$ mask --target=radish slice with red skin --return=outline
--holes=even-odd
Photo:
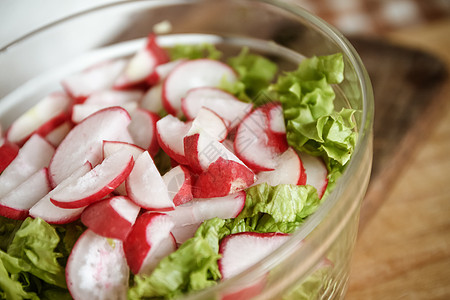
[[[184,146],[185,156],[191,169],[195,172],[200,174],[208,169],[210,165],[216,161],[220,157],[226,160],[231,160],[246,166],[239,158],[230,151],[221,143],[210,136],[206,132],[202,132],[186,136],[184,139]]]
[[[50,200],[53,194],[65,187],[90,171],[92,168],[91,163],[87,162],[75,171],[67,178],[52,190],[46,195],[39,200],[29,211],[29,215],[35,218],[40,218],[50,224],[65,224],[77,220],[80,216],[85,207],[74,209],[66,209],[55,206]]]
[[[66,268],[66,276],[67,286],[72,297],[76,300],[83,300],[87,299],[92,300],[126,299],[129,279],[129,270],[124,253],[122,241],[106,238],[98,235],[88,229],[80,236],[70,254]]]
[[[131,119],[128,113],[125,109],[118,107],[110,107],[97,112],[85,119],[71,130],[57,148],[53,156],[49,165],[49,173],[50,181],[53,187],[58,184],[86,162],[88,161],[95,165],[99,163],[102,159],[102,145],[104,140],[109,140],[129,142],[131,139],[127,129]]]
[[[248,115],[238,126],[234,143],[236,154],[246,165],[255,171],[270,171],[275,169],[276,165],[276,158],[285,151],[287,150],[288,146],[285,134],[274,133],[274,132],[270,130],[270,113],[272,110],[274,105],[279,105],[277,104],[269,103],[258,108]]]
[[[157,65],[155,68],[154,72],[148,77],[147,78],[147,83],[151,85],[152,86],[156,84],[161,83],[170,73],[174,68],[183,62],[187,60],[184,59],[178,59],[176,60]]]
[[[243,281],[238,282],[237,284],[232,286],[226,294],[221,297],[221,300],[245,300],[252,299],[258,295],[262,293],[267,283],[268,275],[267,273],[262,275],[258,278],[253,278],[247,283]]]
[[[73,125],[69,120],[67,121],[55,128],[46,135],[45,138],[48,141],[55,147],[58,147],[59,145],[73,127]]]
[[[180,245],[189,239],[193,237],[194,237],[195,233],[201,224],[202,223],[198,223],[196,224],[192,224],[181,226],[175,226],[172,230],[171,232],[175,239],[177,244]]]
[[[203,131],[207,133],[207,134],[220,142],[224,141],[228,134],[228,126],[229,124],[213,111],[207,108],[201,108],[197,115],[192,122],[191,127],[187,134],[187,135],[191,135],[195,133],[199,133]]]
[[[50,187],[47,174],[47,168],[43,168],[32,175],[26,180],[7,194],[0,198],[0,215],[11,219],[22,220],[28,216],[29,209],[38,201],[50,191]]]
[[[128,62],[124,59],[119,59],[117,60],[105,61],[90,67],[80,72],[72,74],[63,80],[62,84],[67,93],[79,103],[85,101],[87,97],[95,92],[105,90],[112,88],[115,81],[125,67]]]
[[[126,190],[128,195],[131,200],[141,207],[147,210],[155,210],[159,211],[172,210],[174,209],[173,201],[170,199],[167,187],[164,182],[160,174],[148,152],[145,151],[136,159],[134,167],[130,174],[126,180]]]
[[[210,59],[198,59],[194,60],[189,60],[180,64],[171,71],[164,82],[163,89],[163,105],[167,112],[178,117],[182,114],[181,107],[181,100],[191,88],[210,86],[208,87],[218,87],[223,80],[226,80],[231,83],[236,81],[236,75],[233,69],[224,63]]]
[[[0,144],[0,173],[2,173],[15,158],[18,155],[20,147],[15,144],[3,139],[3,140]]]
[[[282,106],[278,103],[273,103],[275,104],[270,105],[267,113],[268,114],[269,126],[269,130],[270,130],[274,133],[282,134],[286,134],[286,130],[285,123]]]
[[[114,106],[120,106],[126,103],[138,103],[142,98],[144,94],[142,91],[138,90],[123,90],[125,91],[107,89],[109,90],[102,90],[94,93],[89,96],[84,102],[84,104],[92,104]]]
[[[105,158],[119,151],[126,151],[133,156],[133,159],[136,160],[145,150],[133,144],[123,142],[109,141],[104,141],[103,144],[103,157]],[[127,195],[125,182],[122,182],[116,189],[114,192],[119,195]]]
[[[306,177],[306,184],[315,187],[318,193],[319,199],[323,196],[328,184],[328,171],[324,162],[320,157],[310,155],[305,153],[301,153],[300,157],[301,157],[305,171]]]
[[[171,115],[167,115],[156,123],[157,132],[157,136],[158,142],[161,148],[174,160],[181,164],[185,165],[188,163],[185,156],[185,152],[184,143],[183,139],[191,128],[191,123],[189,122],[186,123]]]
[[[233,234],[227,236],[220,242],[219,251],[222,257],[218,262],[219,268],[223,279],[227,279],[237,275],[248,268],[252,266],[265,257],[274,251],[287,241],[290,237],[290,235],[282,233],[267,233],[245,232]]]
[[[88,117],[101,110],[111,107],[109,104],[90,104],[84,103],[82,104],[77,104],[73,105],[71,117],[71,121],[76,124],[80,123],[81,122]],[[130,103],[125,103],[121,105],[116,105],[126,110],[129,114],[138,108],[138,104],[134,102],[128,102]]]
[[[81,215],[81,222],[91,230],[97,234],[105,237],[114,239],[125,240],[131,229],[140,211],[140,207],[136,205],[126,197],[122,196],[115,196],[113,197],[107,198],[90,205],[85,209]]]
[[[125,151],[119,151],[104,159],[101,164],[98,165],[88,173],[79,178],[74,182],[66,186],[52,195],[51,200],[53,204],[62,208],[80,208],[86,206],[103,198],[119,186],[127,177],[133,168],[134,162],[132,155]]]
[[[175,240],[171,232],[174,226],[174,224],[170,217],[164,214],[152,212],[146,212],[138,217],[131,231],[128,235],[124,243],[124,247],[126,258],[131,270],[134,274],[150,274],[162,258],[163,258],[176,250],[176,245]]]
[[[155,71],[156,66],[169,62],[169,57],[166,51],[157,44],[155,34],[149,34],[144,48],[137,51],[133,57],[128,61],[127,65],[121,74],[116,80],[114,84],[115,88],[120,89],[129,88],[144,83]]]
[[[238,192],[252,185],[255,180],[255,174],[248,168],[244,165],[235,161],[229,160],[219,157],[216,161],[210,164],[207,170],[199,175],[195,182],[195,184],[192,189],[194,197],[199,198],[221,197]]]
[[[275,170],[271,171],[265,171],[257,173],[257,180],[254,185],[266,183],[273,186],[281,184],[306,185],[306,174],[303,165],[302,161],[298,155],[293,148],[289,148],[276,159],[277,163]]]
[[[0,175],[0,197],[5,195],[26,180],[26,179],[39,170],[47,166],[54,152],[54,147],[48,143],[45,139],[35,134],[23,145],[14,159]]]
[[[44,136],[49,132],[61,124],[68,119],[68,110],[71,105],[72,101],[65,93],[53,93],[45,97],[14,121],[8,129],[6,133],[6,138],[11,142],[21,145],[34,133],[38,133],[39,135]]]
[[[164,108],[162,102],[162,95],[163,81],[173,69],[186,60],[180,59],[159,65],[155,68],[155,72],[152,73],[147,79],[147,81],[151,86],[147,91],[141,101],[141,107],[148,110],[158,114],[163,111]]]
[[[145,150],[137,145],[124,142],[110,141],[103,141],[103,158],[104,158],[108,157],[117,152],[122,151],[126,151],[133,156],[134,160],[136,160],[139,155],[143,153]]]
[[[162,103],[162,83],[159,83],[149,88],[143,97],[140,103],[140,106],[144,109],[146,109],[157,114],[164,110]]]
[[[207,198],[197,199],[195,198],[191,201],[185,204],[178,206],[172,211],[166,212],[166,214],[170,216],[177,227],[195,224],[198,224],[209,219],[215,218],[228,219],[237,217],[244,207],[245,204],[246,194],[243,190],[239,192],[222,197]]]
[[[201,87],[189,90],[184,98],[182,98],[182,108],[183,112],[188,119],[194,119],[202,107],[208,108],[216,113],[229,124],[229,129],[236,127],[252,109],[253,105],[250,103],[246,103],[241,101],[231,94],[220,89],[209,87]]]
[[[159,119],[159,116],[147,110],[139,108],[134,111],[130,113],[131,118],[131,122],[128,127],[128,130],[135,144],[140,147],[148,150],[151,156],[155,156],[159,149],[156,130],[156,124]]]
[[[164,182],[167,187],[169,195],[173,202],[175,206],[183,204],[192,200],[193,199],[192,190],[192,176],[187,168],[181,165],[178,165],[170,170],[162,176]]]

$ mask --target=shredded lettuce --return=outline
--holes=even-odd
[[[299,300],[318,299],[322,291],[326,288],[327,280],[326,280],[332,270],[331,265],[324,265],[315,271],[310,275],[303,281],[294,287],[283,296],[282,300]]]
[[[38,218],[34,219],[28,218],[23,221],[13,221],[3,218],[1,221],[2,237],[11,236],[0,251],[0,295],[7,299],[71,299],[66,287],[65,272],[65,265],[69,254],[76,240],[85,228],[75,223],[64,226],[53,226]]]
[[[171,60],[184,59],[198,59],[202,58],[219,59],[223,54],[218,50],[217,50],[213,44],[203,43],[204,44],[184,45],[176,45],[168,49]]]
[[[303,60],[296,71],[285,73],[278,78],[277,82],[271,85],[269,89],[282,104],[286,127],[288,144],[299,152],[303,152],[322,157],[326,163],[329,172],[327,189],[323,199],[333,189],[336,181],[343,171],[353,152],[356,144],[357,134],[353,117],[356,111],[352,109],[343,109],[337,113],[334,106],[335,94],[332,85],[342,83],[344,76],[344,65],[342,53],[338,53],[333,55],[314,57]]]
[[[164,297],[168,299],[190,292],[203,289],[216,284],[220,276],[217,262],[220,257],[219,252],[219,241],[229,234],[248,231],[265,232],[283,232],[288,233],[293,232],[304,219],[315,211],[319,204],[319,200],[316,190],[310,186],[280,185],[273,187],[266,184],[261,184],[248,189],[245,206],[237,218],[224,220],[216,218],[205,221],[196,232],[195,236],[182,244],[180,248],[162,260],[150,276],[140,275],[134,277],[134,286],[130,288],[128,295],[130,299],[139,299],[147,297]]]
[[[316,189],[311,186],[285,185],[285,184],[273,186],[264,183],[249,188],[247,191],[245,206],[237,218],[229,220],[226,225],[230,233],[234,233],[246,231],[267,232],[274,232],[293,233],[304,220],[308,216],[316,210],[320,202]]]
[[[163,259],[151,275],[138,275],[134,277],[134,286],[129,289],[128,296],[129,299],[136,299],[156,297],[164,297],[170,299],[183,294],[206,288],[215,284],[220,277],[220,273],[218,269],[217,261],[220,257],[218,253],[219,237],[219,231],[226,221],[216,218],[202,224],[196,233],[194,237],[188,240],[179,247],[179,249]]]
[[[221,87],[225,90],[233,94],[242,100],[248,102],[252,101],[254,103],[258,104],[260,99],[260,95],[265,93],[269,85],[273,80],[278,69],[277,65],[268,59],[260,55],[250,53],[248,48],[244,47],[238,55],[228,59],[228,64],[235,70],[238,75],[238,81],[231,83],[223,81]]]

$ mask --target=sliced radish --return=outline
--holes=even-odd
[[[3,138],[2,137],[2,142],[0,142],[0,173],[2,173],[15,158],[18,155],[20,147],[15,144],[10,142]]]
[[[119,60],[106,61],[95,65],[78,73],[73,74],[63,80],[62,84],[68,94],[79,102],[84,101],[89,96],[95,92],[112,88],[115,81],[125,67],[128,62],[124,59],[117,59]]]
[[[270,171],[275,169],[276,165],[276,158],[285,151],[286,151],[288,147],[285,134],[274,133],[270,128],[270,113],[272,113],[274,106],[279,104],[269,103],[258,108],[249,114],[238,126],[234,143],[236,154],[244,163],[255,171]]]
[[[57,147],[62,141],[70,131],[73,127],[73,125],[70,121],[66,121],[63,123],[55,128],[46,135],[45,138],[48,141],[54,146]]]
[[[188,169],[182,165],[178,165],[170,170],[162,176],[164,182],[168,190],[169,196],[172,200],[174,205],[177,206],[193,200],[192,189],[192,177]]]
[[[136,158],[145,151],[144,149],[137,146],[136,145],[124,142],[110,141],[103,141],[103,158],[110,156],[115,153],[121,151],[126,151],[133,156],[134,159],[138,159]]]
[[[287,241],[291,237],[287,234],[279,233],[267,233],[243,232],[226,236],[220,243],[219,252],[222,256],[218,263],[221,274],[223,279],[227,279],[237,275],[248,268],[252,266],[265,257],[274,251]]]
[[[174,207],[173,201],[170,199],[167,187],[164,182],[160,174],[148,152],[146,150],[137,158],[133,169],[126,181],[126,191],[131,200],[141,207],[147,210],[156,210],[160,211],[167,210],[172,210]]]
[[[229,151],[234,154],[235,154],[234,149],[234,141],[229,139],[225,139],[222,143],[228,151]]]
[[[165,213],[170,216],[177,227],[201,223],[203,221],[217,217],[223,219],[233,218],[237,217],[242,210],[245,204],[246,194],[244,191],[222,197],[206,198],[198,199],[194,198],[192,201],[176,207],[175,210]]]
[[[286,134],[286,130],[284,116],[282,106],[279,104],[273,104],[269,106],[268,114],[269,124],[269,130],[273,132],[274,133],[282,134]]]
[[[14,121],[6,132],[6,139],[14,143],[23,144],[34,132],[44,136],[52,130],[68,119],[68,110],[71,104],[71,100],[65,93],[52,93],[44,98]]]
[[[128,235],[124,243],[124,247],[126,258],[131,270],[134,274],[150,274],[162,258],[168,255],[176,249],[176,244],[171,232],[174,225],[170,217],[164,214],[151,212],[146,212],[138,217],[131,231]]]
[[[198,224],[192,224],[181,226],[175,226],[172,230],[171,232],[175,239],[177,244],[180,245],[186,241],[194,236],[201,223],[196,223]]]
[[[66,276],[67,286],[72,297],[76,300],[88,299],[93,300],[126,299],[129,279],[129,271],[123,249],[123,244],[121,241],[107,238],[97,235],[92,230],[86,230],[79,238],[76,243],[69,256],[66,268]]]
[[[149,88],[143,97],[140,103],[141,107],[154,113],[158,114],[163,111],[162,98],[162,83],[159,83]]]
[[[96,113],[87,118],[72,129],[57,148],[49,166],[49,175],[52,186],[56,186],[78,168],[88,161],[95,165],[101,161],[102,157],[102,145],[104,140],[111,140],[128,142],[130,138],[127,127],[130,122],[130,117],[125,109],[118,107],[107,108]]]
[[[71,117],[71,121],[76,124],[79,123],[85,119],[89,116],[101,110],[112,107],[108,104],[90,104],[84,103],[82,104],[75,104],[73,107]],[[128,112],[130,113],[137,109],[138,105],[136,102],[130,102],[120,105],[120,107],[124,109]]]
[[[182,98],[182,111],[188,119],[194,119],[202,107],[208,108],[216,113],[228,123],[230,128],[237,126],[252,109],[252,104],[243,102],[238,99],[231,94],[217,88],[205,87],[190,89],[184,98]]]
[[[183,139],[191,128],[191,122],[186,123],[171,115],[167,115],[156,123],[157,133],[157,137],[159,145],[171,158],[181,164],[187,164],[184,152],[185,152]]]
[[[154,71],[147,79],[147,83],[151,85],[155,85],[161,83],[170,73],[174,68],[183,62],[187,60],[183,59],[178,59],[173,61],[172,61],[158,65],[156,66]]]
[[[50,187],[47,174],[47,168],[43,168],[32,175],[18,186],[2,197],[0,199],[0,215],[11,219],[24,220],[28,215],[29,209],[38,201],[50,191]]]
[[[54,148],[44,139],[38,135],[34,134],[22,147],[15,158],[1,174],[0,177],[0,197],[4,196],[15,188],[33,174],[39,170],[47,166],[54,152]]]
[[[221,143],[216,140],[205,132],[202,132],[191,135],[184,137],[184,151],[186,159],[189,165],[194,172],[201,173],[207,170],[212,163],[213,163],[220,157],[226,160],[231,160],[246,166],[239,158],[230,151]]]
[[[159,145],[157,139],[156,128],[156,124],[159,119],[159,116],[147,110],[140,108],[130,113],[132,120],[128,127],[128,129],[133,140],[136,145],[142,148],[147,149],[152,156],[156,155],[159,149]]]
[[[180,64],[171,71],[164,82],[163,89],[163,105],[167,112],[173,115],[179,116],[182,114],[181,107],[181,100],[190,89],[198,87],[218,87],[224,79],[230,82],[234,82],[236,79],[236,75],[232,68],[221,62],[209,59],[198,59],[186,61]]]
[[[127,237],[137,217],[140,210],[140,207],[136,205],[126,197],[122,196],[115,196],[97,202],[90,205],[82,212],[81,219],[82,223],[97,234],[105,237],[123,240]]]
[[[300,156],[305,170],[306,176],[306,184],[315,187],[318,193],[319,199],[323,196],[328,184],[328,171],[324,162],[320,157],[310,155],[305,153],[301,153]]]
[[[133,159],[136,160],[145,150],[133,144],[121,142],[109,141],[104,141],[103,144],[103,157],[105,158],[119,151],[126,151],[133,156]],[[125,182],[123,182],[116,188],[115,193],[121,195],[127,195]]]
[[[302,161],[293,148],[289,148],[276,159],[276,166],[275,170],[271,171],[264,171],[257,174],[257,180],[254,184],[266,183],[273,186],[281,184],[306,185],[306,175],[305,170],[303,166]]]
[[[224,141],[228,134],[228,124],[217,114],[211,110],[207,108],[201,108],[197,115],[192,122],[191,128],[186,135],[190,135],[204,131],[212,137],[220,142]]]
[[[215,162],[211,163],[206,171],[200,174],[196,181],[194,186],[192,189],[194,197],[199,198],[221,197],[238,192],[248,187],[254,183],[255,179],[254,173],[244,165],[232,160],[226,160],[220,156]]]
[[[71,175],[58,185],[46,195],[39,200],[29,211],[29,215],[35,218],[40,218],[50,224],[64,224],[69,223],[78,219],[85,207],[74,209],[66,209],[55,206],[50,200],[53,194],[54,194],[68,185],[71,184],[90,171],[92,168],[91,164],[88,162],[73,172]]]
[[[84,104],[109,105],[107,106],[119,106],[123,105],[127,103],[138,103],[142,98],[144,93],[139,90],[128,90],[124,91],[116,90],[101,90],[94,93],[89,96],[84,102]]]
[[[52,195],[51,200],[55,205],[64,208],[78,208],[86,206],[103,198],[119,186],[125,180],[132,170],[134,163],[133,157],[126,151],[121,151],[113,154],[105,159],[92,170],[81,177],[76,181],[68,185]]]
[[[169,58],[165,50],[158,45],[154,34],[149,34],[145,48],[141,49],[128,61],[127,65],[121,74],[114,83],[114,88],[127,88],[141,84],[145,82],[147,78],[151,76],[155,71],[156,66],[168,62]]]

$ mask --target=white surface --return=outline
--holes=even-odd
[[[15,40],[15,39],[32,31],[35,29],[65,17],[84,10],[114,2],[121,2],[117,0],[30,0],[0,0],[0,16],[2,27],[0,31],[0,48]]]

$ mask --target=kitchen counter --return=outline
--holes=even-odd
[[[391,179],[387,191],[381,192],[383,180],[377,180],[380,187],[369,189],[367,197],[371,203],[365,203],[362,209],[360,233],[357,241],[352,264],[347,300],[360,299],[450,299],[450,81],[448,76],[436,94],[433,104],[432,114],[425,130],[421,130],[420,125],[412,128],[413,132],[402,149],[409,155],[403,161],[399,172]],[[422,50],[437,56],[450,71],[450,20],[444,20],[421,27],[413,28],[388,33],[384,36],[393,44],[399,44]],[[392,145],[392,151],[396,151],[397,145]]]

